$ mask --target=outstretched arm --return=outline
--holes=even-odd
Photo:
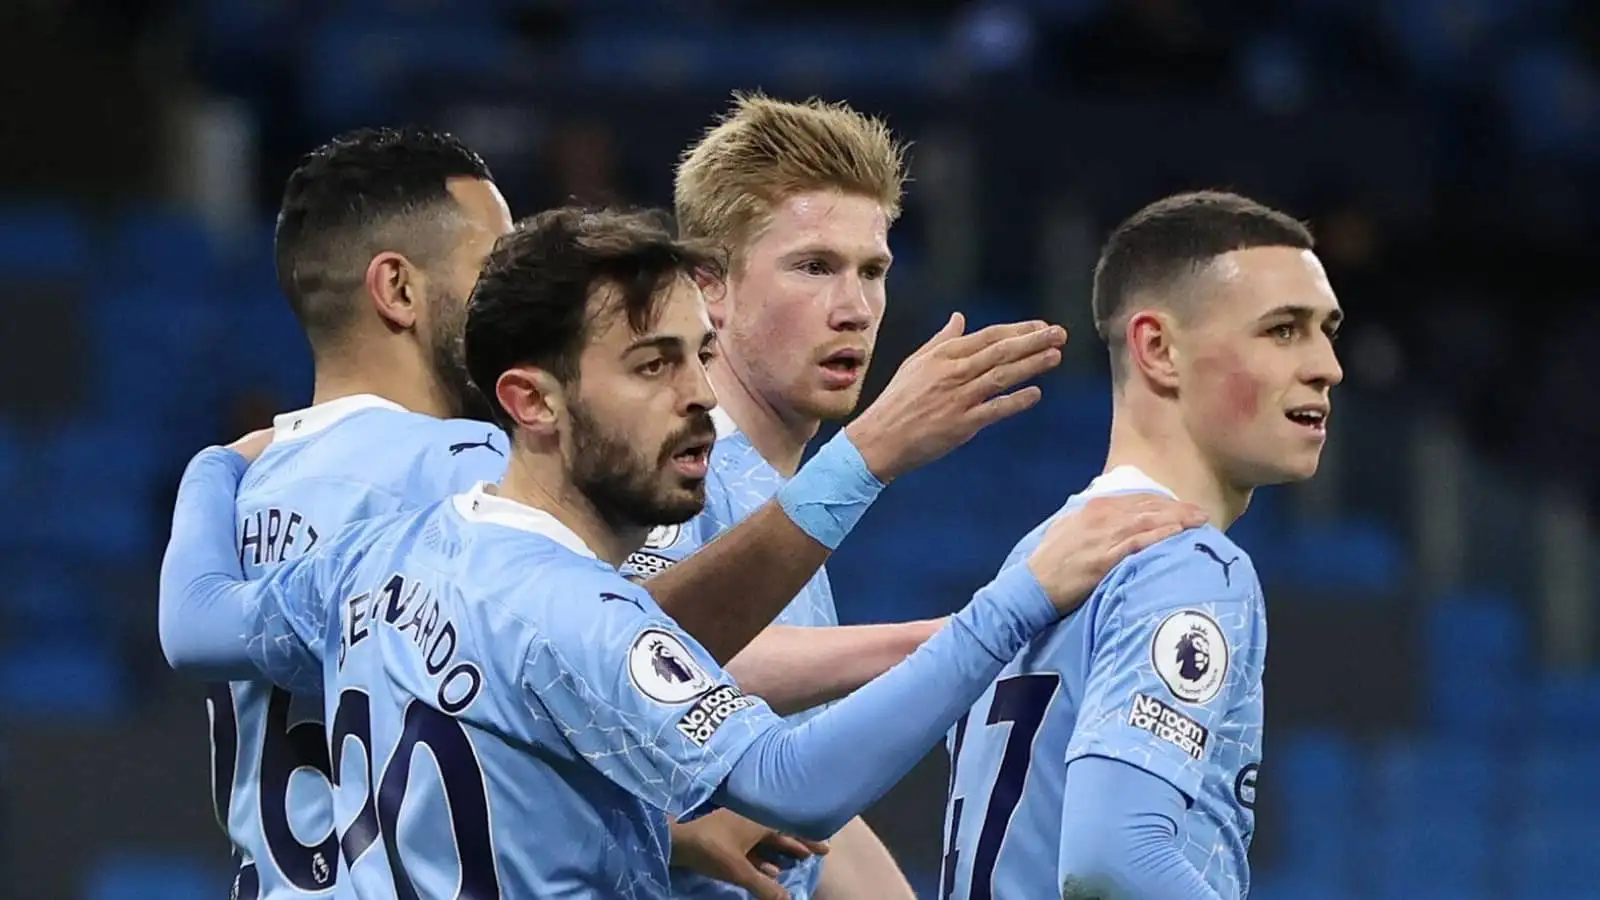
[[[257,677],[248,659],[246,641],[248,634],[245,610],[236,600],[214,591],[197,589],[205,573],[223,572],[236,582],[243,577],[234,548],[234,509],[237,486],[249,464],[245,457],[227,448],[213,447],[200,452],[189,464],[180,484],[169,543],[162,563],[159,604],[159,633],[164,655],[175,670],[198,677],[220,680]]]
[[[954,450],[984,427],[1030,408],[1040,396],[1038,387],[1012,388],[1058,365],[1066,331],[1039,321],[992,326],[964,335],[965,320],[957,313],[932,339],[907,358],[878,399],[797,473],[776,498],[689,558],[649,580],[646,585],[661,607],[702,644],[719,664],[726,664],[780,614],[858,521],[888,481]]]
[[[648,579],[645,585],[662,609],[700,642],[719,664],[727,664],[782,612],[874,501],[884,485],[870,472],[852,442],[842,433],[831,440],[780,492],[777,498],[681,562]]]
[[[951,724],[965,712],[1004,666],[1036,633],[1056,620],[1058,612],[1026,565],[1007,569],[935,636],[891,671],[800,726],[764,730],[740,757],[714,797],[721,805],[780,830],[817,839],[826,839],[878,798],[924,756]]]
[[[906,658],[947,623],[944,619],[873,625],[814,627],[774,625],[765,629],[726,666],[744,692],[762,697],[777,714],[787,715],[827,703],[850,694]]]

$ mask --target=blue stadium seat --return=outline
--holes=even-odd
[[[1590,738],[1600,737],[1600,671],[1578,673],[1547,673],[1541,676],[1535,686],[1535,690],[1538,724],[1541,731],[1550,737],[1567,736]]]
[[[212,900],[226,895],[227,878],[213,867],[187,856],[151,853],[147,854],[120,854],[102,859],[96,863],[87,878],[84,895],[85,900]]]
[[[91,632],[98,623],[95,604],[81,567],[45,564],[8,568],[9,577],[0,589],[0,607],[13,627],[32,638],[64,638]]]
[[[1412,818],[1362,830],[1360,835],[1364,846],[1361,858],[1378,896],[1386,898],[1439,898],[1481,896],[1491,877],[1491,864],[1495,859],[1495,850],[1502,835],[1489,827],[1487,818],[1456,817],[1446,814],[1431,815],[1425,812]]]
[[[12,716],[93,719],[114,716],[123,708],[126,700],[124,671],[113,656],[91,642],[30,641],[10,648],[0,658],[0,708]]]
[[[1511,884],[1519,898],[1546,900],[1553,897],[1595,897],[1595,885],[1600,883],[1600,826],[1591,810],[1574,816],[1538,815],[1511,824],[1497,844],[1505,858],[1509,873],[1515,873]]]
[[[1270,789],[1281,801],[1284,866],[1302,878],[1313,879],[1330,889],[1347,887],[1355,855],[1352,841],[1358,819],[1357,799],[1362,781],[1356,751],[1347,738],[1334,732],[1303,730],[1290,733],[1271,747],[1278,784]]]
[[[1508,764],[1512,797],[1526,816],[1548,815],[1580,817],[1587,812],[1591,817],[1600,804],[1600,741],[1547,739],[1519,749]]]
[[[1478,820],[1494,814],[1500,806],[1503,771],[1491,748],[1480,743],[1439,738],[1392,740],[1379,745],[1372,754],[1370,775],[1367,781],[1372,789],[1374,820],[1393,825],[1406,825],[1435,816],[1452,821]]]
[[[0,269],[11,277],[26,278],[71,278],[83,275],[89,254],[90,240],[88,232],[78,215],[71,208],[54,206],[0,207]]]
[[[215,280],[220,260],[216,242],[199,219],[174,211],[157,209],[143,209],[128,212],[115,224],[111,238],[111,260],[119,272],[145,282],[158,290],[175,288],[199,290],[208,293],[221,292]]]
[[[1254,558],[1263,581],[1269,583],[1287,583],[1328,593],[1356,597],[1366,594],[1394,593],[1402,587],[1405,574],[1405,549],[1399,538],[1379,523],[1347,519],[1335,522],[1302,525],[1280,536],[1270,552]]]
[[[1320,878],[1301,872],[1283,871],[1253,872],[1249,896],[1251,900],[1346,900],[1350,896],[1345,889],[1327,884]]]
[[[1528,698],[1526,679],[1529,651],[1528,623],[1522,611],[1512,599],[1492,592],[1462,592],[1439,599],[1427,610],[1422,630],[1424,677],[1427,684],[1428,712],[1433,722],[1448,734],[1479,736],[1501,732],[1521,721]]]

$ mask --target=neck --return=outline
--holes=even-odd
[[[726,361],[726,356],[719,356],[711,363],[709,377],[719,405],[740,428],[757,452],[784,477],[792,477],[798,469],[806,446],[820,426],[819,420],[784,414],[750,387]]]
[[[599,558],[615,568],[620,568],[630,554],[643,545],[649,529],[643,527],[618,529],[606,522],[591,503],[567,481],[562,472],[559,460],[518,451],[514,444],[505,475],[497,487],[497,493],[506,499],[545,511],[578,536]]]
[[[1251,496],[1251,488],[1232,485],[1210,464],[1188,433],[1170,414],[1173,410],[1154,408],[1159,401],[1151,397],[1133,398],[1121,393],[1115,401],[1106,469],[1132,465],[1176,494],[1178,498],[1200,506],[1213,526],[1225,531],[1245,512]]]
[[[453,415],[453,408],[437,381],[410,358],[394,352],[359,350],[319,354],[316,359],[312,405],[361,394],[375,395],[414,412],[439,418],[447,418]]]

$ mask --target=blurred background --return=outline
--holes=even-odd
[[[168,677],[155,638],[154,580],[176,480],[190,453],[308,402],[309,355],[270,274],[270,218],[296,156],[349,126],[413,122],[450,128],[483,153],[520,216],[569,198],[667,204],[674,159],[739,87],[848,100],[915,141],[908,211],[891,236],[897,260],[874,386],[955,307],[981,322],[1044,314],[1074,329],[1068,362],[1046,382],[1043,407],[894,487],[831,566],[842,618],[858,623],[945,614],[988,578],[1014,541],[1100,469],[1110,409],[1103,356],[1090,326],[1087,289],[1099,239],[1138,205],[1177,189],[1231,186],[1310,220],[1349,318],[1328,456],[1313,483],[1262,493],[1234,532],[1265,576],[1271,613],[1267,751],[1254,856],[1260,900],[1600,897],[1600,674],[1594,669],[1599,412],[1594,390],[1600,161],[1600,5],[1586,0],[849,0],[12,0],[0,5],[0,301],[5,323],[0,365],[0,887],[10,897],[171,900],[225,896],[229,850],[211,815],[206,715],[200,688]],[[926,893],[935,897],[946,770],[941,748],[869,816]]]

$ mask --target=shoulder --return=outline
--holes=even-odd
[[[1180,533],[1121,562],[1104,583],[1093,626],[1102,640],[1114,640],[1113,634],[1130,641],[1130,649],[1148,656],[1149,664],[1174,695],[1188,703],[1206,703],[1221,691],[1234,650],[1253,641],[1258,590],[1249,557],[1221,532],[1209,525]]]
[[[655,614],[658,608],[648,592],[601,561],[579,554],[542,535],[508,529],[498,529],[474,535],[472,551],[462,566],[475,579],[482,577],[481,589],[485,599],[542,631],[582,628],[608,604],[619,603],[645,614]]]
[[[470,420],[421,418],[414,422],[403,438],[404,452],[411,458],[410,479],[422,501],[430,501],[452,493],[463,491],[480,481],[498,481],[503,475],[509,452],[509,440],[504,432],[492,424]]]

